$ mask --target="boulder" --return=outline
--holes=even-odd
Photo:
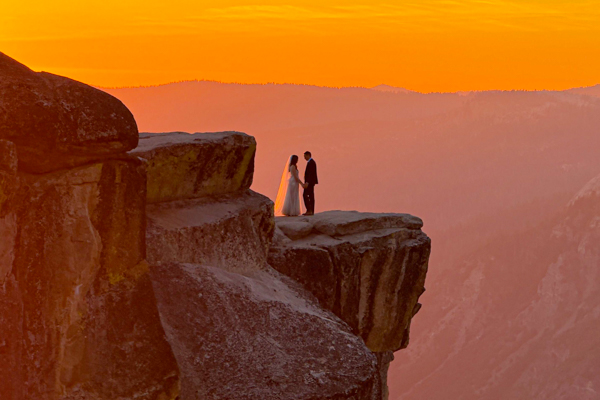
[[[141,133],[138,147],[131,154],[147,160],[148,186],[148,202],[153,203],[198,198],[239,192],[250,188],[253,178],[256,143],[254,138],[243,133],[235,132],[197,133],[172,132],[170,133]]]
[[[163,332],[154,302],[145,255],[145,191],[144,166],[138,159],[111,161],[43,175],[22,174],[17,213],[18,237],[13,266],[13,272],[19,285],[23,306],[23,320],[22,391],[24,400],[129,398],[152,399],[170,395],[177,386],[177,367]]]
[[[361,336],[373,352],[392,352],[406,347],[411,319],[419,307],[417,300],[423,292],[431,245],[430,240],[421,230],[422,223],[420,219],[406,214],[383,214],[365,213],[334,211],[307,217],[294,218],[292,224],[286,219],[278,219],[277,224],[283,233],[290,232],[289,242],[279,241],[270,248],[269,264],[282,273],[301,283],[318,298],[322,306],[332,311],[349,325],[357,335]],[[290,229],[290,225],[297,226],[301,224],[311,224],[313,229]]]
[[[43,72],[37,73],[0,52],[0,139],[6,139],[16,143],[19,155],[19,169],[32,173],[43,173],[82,165],[122,154],[136,146],[138,141],[138,132],[136,123],[130,111],[117,99],[102,91],[67,78]]]
[[[310,400],[371,400],[379,398],[377,359],[366,347],[361,339],[354,335],[346,325],[331,313],[321,308],[312,297],[294,282],[271,269],[249,272],[245,276],[218,268],[194,264],[165,264],[152,268],[152,280],[156,293],[160,315],[168,340],[171,344],[181,372],[181,398],[187,400],[213,399]]]
[[[216,197],[178,201],[149,205],[147,209],[148,221],[147,238],[148,260],[151,265],[174,262],[205,264],[239,272],[265,268],[269,248],[274,229],[273,204],[271,200],[248,189],[245,193]]]

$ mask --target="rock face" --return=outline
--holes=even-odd
[[[0,53],[0,236],[0,375],[0,398],[9,400],[100,399],[175,399],[179,389],[177,365],[160,321],[146,262],[146,173],[143,161],[125,154],[138,142],[136,124],[130,112],[117,100],[102,92],[69,79],[32,71]]]
[[[290,399],[369,399],[378,398],[375,369],[376,359],[359,338],[351,333],[347,325],[322,308],[293,283],[271,270],[255,271],[248,276],[196,264],[166,264],[155,269],[152,275],[157,295],[160,313],[169,341],[172,345],[181,370],[182,387],[181,394],[183,399],[262,399],[267,400]]]
[[[216,197],[177,201],[148,205],[148,261],[152,264],[174,262],[197,263],[220,267],[227,270],[240,272],[265,268],[270,244],[274,229],[273,204],[268,198],[248,190],[235,194]]]
[[[250,188],[253,178],[256,143],[254,138],[243,133],[235,132],[200,133],[191,134],[182,132],[155,134],[147,133],[141,134],[139,146],[131,154],[148,160],[148,203],[197,198],[231,193]]]
[[[119,100],[104,92],[67,78],[47,73],[37,73],[0,52],[0,138],[14,142],[18,148],[20,169],[31,173],[42,173],[81,165],[123,153],[135,147],[138,141],[137,125],[131,113]]]
[[[320,307],[312,295],[292,280],[278,273],[266,263],[275,227],[271,200],[227,179],[220,191],[228,193],[215,196],[205,191],[171,191],[170,182],[162,177],[162,170],[148,168],[148,181],[154,184],[153,193],[169,193],[169,201],[148,205],[148,258],[162,322],[178,363],[181,375],[181,396],[186,399],[337,399],[372,400],[380,398],[380,385],[376,358],[358,337],[336,316]],[[243,176],[254,167],[247,164],[241,161],[203,172],[193,171],[196,188],[208,187],[224,176],[221,171],[228,170],[227,176]],[[177,134],[177,138],[192,143],[195,154],[206,154],[215,144],[196,140],[195,135]],[[159,147],[154,151],[143,154],[149,165],[158,165],[153,157],[164,159],[171,149]],[[187,164],[174,163],[172,167],[187,170]],[[215,136],[229,138],[230,133]],[[253,161],[253,154],[246,156]]]
[[[18,284],[14,276],[11,272],[15,256],[15,245],[17,233],[17,219],[14,202],[16,193],[19,187],[19,181],[17,175],[17,161],[16,146],[11,142],[0,140],[0,374],[2,378],[0,386],[0,398],[10,400],[17,399],[22,386],[22,378],[20,373],[23,344],[23,305],[22,298]]]
[[[309,219],[281,220],[276,228],[271,200],[249,190],[254,172],[255,139],[240,133],[143,135],[141,146],[129,154],[124,153],[137,142],[135,123],[129,112],[113,98],[77,82],[47,74],[38,74],[0,53],[0,337],[0,399],[7,400],[179,400],[211,399],[378,400],[386,398],[385,379],[392,351],[406,344],[408,326],[423,288],[429,245],[418,218],[402,215],[327,213]],[[288,276],[272,269],[269,261]]]
[[[16,235],[16,219],[15,206],[13,202],[19,187],[19,181],[17,175],[17,163],[16,146],[11,142],[0,140],[0,236],[2,239],[0,242],[0,282],[3,282],[3,280],[10,271],[9,267],[11,266],[14,259],[14,247]]]
[[[36,399],[73,398],[100,399],[134,396],[150,399],[170,391],[177,368],[166,340],[155,308],[145,308],[154,301],[145,260],[145,184],[143,164],[137,160],[125,161],[113,161],[40,176],[21,174],[21,208],[17,210],[18,239],[12,271],[19,285],[23,303],[23,360],[36,360],[23,364],[23,397]],[[155,366],[157,355],[165,361]]]
[[[337,211],[330,211],[310,217],[290,218],[277,218],[277,226],[291,241],[281,240],[270,249],[269,262],[274,268],[300,282],[318,298],[322,306],[332,311],[349,325],[355,333],[361,336],[373,352],[392,352],[407,346],[410,320],[420,307],[417,300],[423,292],[431,245],[428,237],[421,230],[422,220],[406,214],[379,214]]]

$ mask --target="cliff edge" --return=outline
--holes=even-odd
[[[418,298],[423,289],[430,244],[419,219],[408,215],[328,212],[310,218],[274,219],[272,201],[251,190],[256,143],[253,137],[238,132],[141,134],[138,141],[136,125],[128,110],[116,99],[66,78],[37,74],[0,53],[0,103],[11,105],[0,109],[0,325],[0,398],[8,400],[96,400],[131,399],[164,400],[221,399],[376,400],[386,398],[386,369],[393,352],[407,345],[410,320],[419,309]],[[44,107],[35,108],[27,102],[45,98]],[[37,131],[46,136],[37,141]]]

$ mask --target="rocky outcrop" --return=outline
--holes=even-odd
[[[123,153],[135,147],[138,141],[138,132],[136,123],[131,113],[119,100],[104,92],[67,78],[43,72],[37,73],[0,52],[0,138],[14,142],[18,148],[20,170],[35,173],[43,173],[81,165]]]
[[[157,295],[160,313],[169,341],[172,345],[181,371],[182,388],[181,393],[183,399],[255,399],[268,400],[291,399],[379,399],[377,389],[376,358],[341,320],[323,309],[291,281],[271,270],[256,271],[243,275],[199,264],[166,264],[155,269],[152,275]]]
[[[187,399],[217,398],[222,399],[340,399],[369,400],[381,398],[377,359],[348,327],[332,313],[321,308],[314,297],[292,280],[274,271],[266,262],[275,227],[272,201],[226,179],[223,186],[228,193],[215,196],[203,191],[183,191],[180,199],[148,205],[148,257],[161,318],[181,372],[181,395]],[[254,168],[241,161],[212,169],[213,173],[222,178],[222,171],[228,170],[227,176],[241,176]],[[178,136],[181,146],[194,146],[196,154],[207,154],[196,135]],[[170,147],[159,147],[143,155],[149,165],[171,153]],[[158,184],[169,186],[170,182],[152,178],[156,170],[148,169],[148,181],[155,183],[154,193],[178,193]],[[195,176],[197,187],[208,187],[217,178],[206,171]],[[254,153],[248,156],[253,161]]]
[[[421,307],[417,300],[424,291],[424,285],[431,245],[430,240],[421,230],[422,222],[419,218],[406,214],[381,214],[346,211],[330,211],[307,217],[290,218],[284,217],[277,218],[274,244],[270,249],[268,261],[275,269],[299,282],[319,299],[321,306],[331,311],[348,324],[356,335],[362,337],[368,347],[377,357],[378,379],[380,398],[388,399],[387,372],[395,351],[408,346],[411,319]]]
[[[242,133],[232,132],[190,134],[177,132],[164,134],[143,134],[139,147],[130,153],[147,160],[148,214],[147,240],[149,263],[153,265],[164,263],[191,263],[208,265],[239,272],[264,269],[274,228],[273,207],[271,200],[248,189],[252,181],[256,146],[253,138]]]
[[[172,132],[159,134],[141,133],[139,146],[131,154],[148,160],[148,202],[153,203],[227,194],[250,188],[253,178],[256,143],[254,138],[243,133],[233,132],[199,133]]]
[[[392,352],[407,346],[410,320],[420,307],[417,300],[423,292],[430,251],[430,239],[421,231],[422,221],[418,218],[405,214],[381,214],[335,211],[330,211],[310,217],[290,218],[277,218],[277,227],[289,240],[280,237],[279,242],[270,249],[269,262],[274,268],[300,282],[318,298],[322,306],[332,311],[349,325],[355,333],[361,336],[373,352]]]
[[[0,396],[3,400],[106,399],[175,399],[179,387],[177,366],[160,321],[146,262],[146,175],[144,162],[125,153],[137,143],[137,129],[131,113],[118,101],[105,93],[66,78],[35,72],[0,54],[0,137],[12,140],[0,140],[0,328]]]
[[[218,399],[377,400],[385,398],[386,369],[394,350],[406,343],[408,325],[423,285],[430,242],[420,230],[421,220],[412,216],[345,213],[328,213],[305,219],[280,220],[276,228],[272,201],[251,190],[256,146],[254,139],[239,132],[143,135],[139,149],[125,153],[138,140],[132,115],[115,99],[82,84],[48,74],[38,74],[0,54],[0,300],[0,399],[5,400],[171,400]]]

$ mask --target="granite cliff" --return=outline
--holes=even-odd
[[[69,79],[33,71],[0,53],[0,374],[0,398],[8,400],[103,399],[146,399],[150,400],[235,399],[378,400],[386,397],[386,371],[393,352],[407,346],[410,321],[421,305],[416,302],[423,290],[431,242],[421,230],[422,220],[406,214],[377,214],[335,211],[308,218],[275,220],[271,200],[251,190],[256,144],[254,138],[239,132],[138,134],[135,122],[126,107],[113,97]]]

